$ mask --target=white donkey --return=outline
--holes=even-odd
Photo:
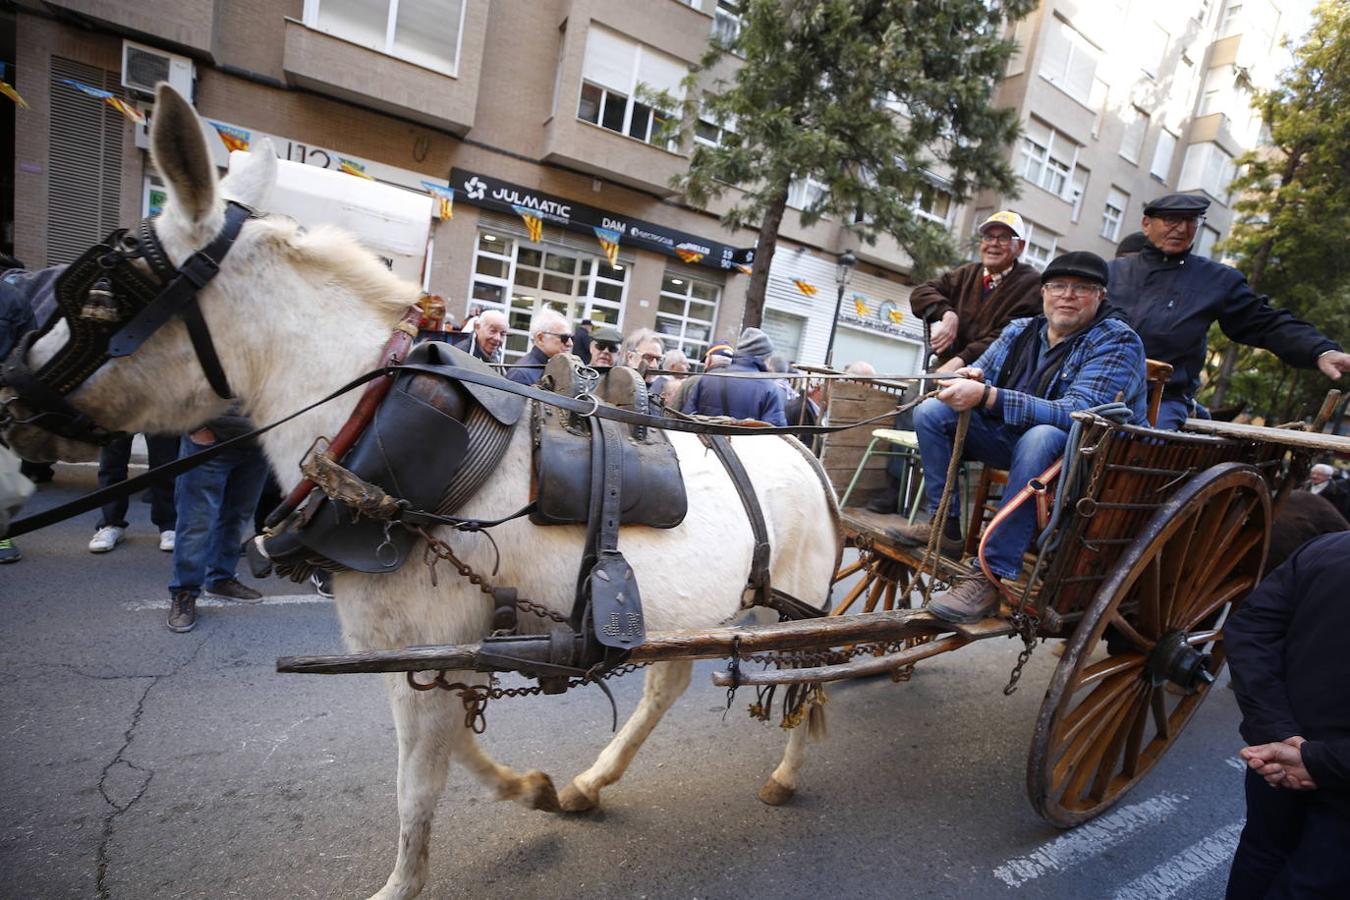
[[[271,217],[250,220],[199,301],[230,383],[256,422],[271,422],[373,367],[392,329],[419,292],[335,229],[303,232],[288,220]],[[618,780],[647,735],[690,682],[691,662],[670,662],[649,668],[642,701],[596,762],[557,795],[547,775],[533,770],[521,775],[480,750],[456,697],[442,691],[414,692],[401,675],[387,676],[399,744],[397,787],[401,830],[395,867],[377,898],[416,896],[427,878],[429,829],[453,757],[503,797],[537,809],[579,811],[596,806],[602,788]],[[647,627],[654,631],[712,627],[737,617],[751,563],[752,531],[724,467],[691,435],[672,433],[689,496],[687,518],[675,529],[625,528],[620,543],[641,584]],[[442,567],[437,587],[415,555],[401,570],[388,575],[338,574],[335,599],[345,640],[354,651],[475,642],[489,631],[490,605],[475,587]],[[837,505],[802,454],[779,437],[743,437],[734,440],[763,506],[772,546],[772,584],[816,605],[825,600],[840,539]],[[151,133],[154,159],[167,184],[169,200],[157,223],[158,235],[176,266],[220,231],[226,197],[263,209],[276,173],[275,156],[266,145],[218,185],[198,119],[182,97],[161,84]],[[202,372],[183,325],[176,320],[159,330],[132,355],[105,363],[68,399],[102,426],[132,432],[184,432],[223,410]],[[503,558],[494,582],[557,611],[569,612],[584,530],[581,526],[537,527],[520,518],[495,530]],[[529,497],[531,452],[528,428],[518,426],[497,470],[458,514],[490,520],[521,508]],[[353,392],[265,435],[265,452],[284,483],[298,481],[300,459],[317,435],[334,435],[356,402]],[[20,425],[8,434],[19,450],[31,458],[87,457],[90,447]],[[760,792],[766,802],[784,802],[795,789],[808,729],[793,729],[784,758]],[[493,553],[483,536],[451,532],[439,534],[474,570],[491,572]],[[52,355],[69,334],[61,324],[34,346],[29,361],[35,368]],[[465,672],[449,680],[482,681],[483,677]]]

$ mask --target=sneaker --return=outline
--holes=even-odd
[[[0,564],[14,563],[22,559],[22,555],[11,539],[0,539]]]
[[[169,629],[177,633],[184,633],[190,631],[195,627],[196,617],[195,603],[197,598],[189,591],[184,590],[174,593],[171,598],[171,606],[166,624]]]
[[[124,540],[125,527],[107,525],[99,528],[89,543],[88,548],[92,553],[105,553],[111,551]]]
[[[165,530],[160,532],[159,550],[167,552],[172,552],[175,547],[175,540],[176,534],[175,530]]]
[[[999,612],[999,588],[981,571],[974,571],[957,577],[951,589],[943,596],[930,602],[927,609],[935,617],[949,623],[966,624],[977,622]]]
[[[334,599],[334,595],[332,587],[332,573],[325,570],[319,569],[311,575],[310,580],[319,595],[327,599]]]
[[[239,582],[237,578],[231,578],[214,584],[205,586],[204,595],[210,598],[229,600],[251,604],[261,603],[264,597],[260,592]]]
[[[931,523],[904,524],[884,529],[886,536],[902,546],[927,548],[931,533]],[[953,559],[960,560],[964,553],[964,539],[954,538],[944,535],[939,542],[939,553]]]

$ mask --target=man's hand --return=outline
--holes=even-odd
[[[948,374],[953,373],[965,367],[965,362],[960,356],[954,356],[948,360],[936,369],[934,373],[941,374]]]
[[[216,443],[216,437],[213,431],[209,428],[205,426],[189,434],[189,439],[195,444],[204,446]]]
[[[959,322],[959,318],[955,312],[949,310],[943,314],[942,318],[932,326],[930,333],[930,344],[933,351],[940,354],[949,349],[955,341]]]
[[[1284,741],[1247,747],[1240,750],[1240,755],[1246,760],[1249,767],[1262,777],[1273,787],[1295,790],[1314,790],[1318,787],[1303,763],[1301,748],[1306,739],[1301,736],[1293,736]]]
[[[1317,368],[1328,377],[1338,381],[1342,374],[1350,372],[1350,354],[1339,351],[1326,351],[1317,358]]]
[[[986,386],[982,383],[967,377],[963,377],[947,383],[937,395],[937,399],[957,411],[963,411],[974,408],[979,405],[985,394]]]

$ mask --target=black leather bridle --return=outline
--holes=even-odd
[[[257,215],[250,207],[228,200],[223,228],[210,242],[174,268],[156,234],[154,218],[143,219],[134,230],[119,229],[83,254],[55,282],[58,311],[40,328],[24,336],[0,367],[0,387],[10,387],[16,394],[0,411],[0,431],[15,425],[33,425],[66,438],[102,446],[124,433],[104,428],[69,404],[67,397],[108,360],[131,355],[175,315],[184,321],[199,362],[215,394],[229,400],[233,395],[197,300],[198,292],[212,280],[247,220]],[[71,338],[41,367],[34,371],[26,362],[30,349],[63,318],[68,324]],[[30,412],[21,418],[11,411],[16,399]],[[134,263],[141,259],[151,271],[149,277]]]

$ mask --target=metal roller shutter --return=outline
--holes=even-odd
[[[87,95],[62,82],[67,78],[120,93],[120,80],[118,74],[53,55],[51,65],[49,138],[48,265],[70,262],[119,226],[122,167],[123,117],[100,99]]]

